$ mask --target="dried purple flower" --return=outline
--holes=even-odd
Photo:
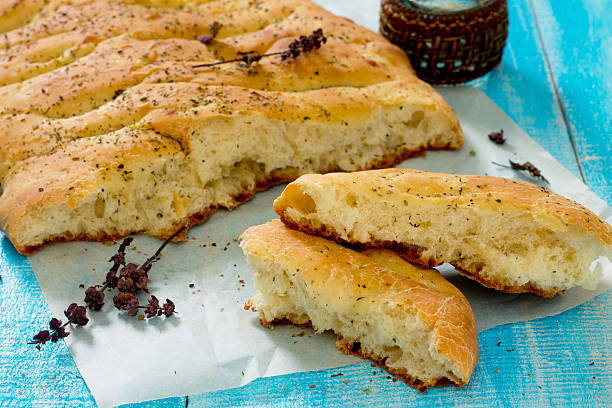
[[[33,337],[33,341],[28,342],[28,344],[34,344],[39,351],[42,345],[46,343],[47,341],[56,342],[60,339],[68,336],[70,334],[65,331],[65,326],[68,322],[62,326],[61,320],[55,319],[57,318],[52,318],[49,324],[51,331],[45,330],[41,330]]]
[[[139,290],[143,290],[143,291],[147,292],[147,286],[151,281],[146,273],[143,269],[140,269],[136,272],[138,276],[131,278],[134,282],[135,287]]]
[[[56,318],[52,318],[50,322],[49,321],[49,326],[51,330],[58,330],[62,325],[62,321]]]
[[[133,317],[137,315],[138,314],[138,310],[140,307],[138,299],[136,296],[132,295],[132,296],[127,303],[125,310],[127,311],[128,315]]]
[[[47,330],[42,330],[37,333],[37,334],[33,336],[34,341],[29,343],[30,344],[44,344],[51,339],[50,332]],[[40,349],[40,345],[36,347]]]
[[[506,140],[503,135],[504,135],[504,132],[502,128],[499,132],[491,132],[488,136],[488,138],[492,141],[497,144],[503,144],[507,141]]]
[[[148,300],[148,304],[145,309],[146,315],[147,318],[151,318],[157,315],[159,310],[161,313],[161,307],[160,309],[159,300],[154,296],[150,296],[152,297]]]
[[[132,294],[123,292],[119,292],[118,294],[113,297],[113,301],[115,308],[119,309],[120,310],[126,310],[129,302],[133,296]]]
[[[113,298],[114,305],[117,309],[126,311],[129,316],[136,316],[139,309],[145,308],[148,318],[164,315],[169,316],[174,313],[174,303],[167,299],[167,303],[160,307],[159,302],[155,296],[151,296],[147,306],[140,306],[137,294],[141,291],[148,292],[147,287],[151,281],[147,274],[165,246],[175,237],[185,229],[181,228],[164,242],[156,252],[141,265],[134,263],[126,264],[125,251],[132,241],[132,237],[123,240],[116,254],[111,257],[109,261],[113,263],[103,285],[89,286],[85,292],[85,300],[86,306],[80,306],[75,303],[71,304],[64,313],[68,320],[63,325],[60,319],[52,318],[49,324],[50,330],[42,330],[33,337],[29,344],[35,344],[40,351],[40,346],[48,341],[56,342],[70,334],[64,328],[69,324],[74,324],[78,326],[85,326],[89,321],[86,310],[99,310],[103,307],[105,295],[104,290],[108,288],[117,289],[118,293]]]
[[[116,254],[113,255],[109,261],[114,263],[113,267],[111,267],[111,270],[116,272],[120,266],[125,264],[125,252],[126,248],[130,245],[133,240],[133,237],[126,237],[122,242]]]
[[[120,279],[121,278],[123,278],[130,277],[132,273],[138,269],[139,268],[139,264],[133,263],[129,263],[123,267],[119,272]]]
[[[284,61],[288,59],[292,59],[298,57],[301,53],[305,52],[309,52],[316,49],[320,49],[321,45],[327,42],[327,38],[325,37],[321,28],[313,31],[311,35],[307,36],[301,36],[296,40],[289,44],[288,49],[281,54],[281,60]]]
[[[534,165],[531,162],[527,161],[522,164],[513,162],[514,161],[509,160],[509,162],[512,168],[513,169],[521,171],[528,171],[532,177],[539,178],[546,182],[548,182],[548,180],[544,177],[539,169]]]
[[[209,26],[210,35],[202,35],[197,37],[197,40],[204,44],[209,45],[218,34],[218,33],[223,26],[224,25],[216,21],[215,21]]]
[[[86,309],[84,306],[80,306],[73,302],[64,313],[68,319],[69,323],[73,323],[79,326],[85,326],[89,320],[86,315]]]
[[[171,316],[173,313],[177,313],[175,311],[175,305],[170,299],[166,299],[166,303],[163,304],[163,314],[167,317]]]
[[[62,338],[64,338],[70,335],[70,333],[65,331],[65,327],[61,326],[51,334],[51,340],[52,342],[56,342],[60,340]]]
[[[125,254],[121,252],[117,252],[111,257],[109,261],[114,263],[113,267],[111,268],[116,271],[121,265],[125,264]]]
[[[97,290],[94,286],[90,286],[85,292],[85,296],[84,300],[87,307],[91,310],[97,311],[103,308],[105,295],[104,296],[103,290]]]
[[[107,273],[105,281],[103,285],[103,288],[109,288],[113,289],[117,287],[118,278],[115,271],[112,270]]]
[[[287,49],[283,51],[276,52],[265,54],[260,54],[254,51],[244,52],[239,52],[240,57],[234,59],[212,63],[199,64],[191,67],[193,68],[209,67],[236,62],[241,62],[249,66],[253,63],[260,61],[263,57],[269,57],[279,55],[282,61],[293,59],[297,57],[303,53],[307,53],[319,48],[328,41],[321,28],[317,29],[311,35],[307,36],[302,35],[297,39],[290,43]]]
[[[531,162],[527,161],[523,163],[516,163],[509,159],[510,166],[508,166],[494,162],[491,163],[501,167],[509,168],[520,171],[527,171],[532,177],[536,178],[540,178],[543,182],[549,183],[549,181],[544,177],[539,169],[534,165]]]

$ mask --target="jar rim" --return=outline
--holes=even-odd
[[[477,0],[478,4],[470,7],[453,10],[438,9],[434,8],[429,8],[422,3],[417,0],[399,0],[399,3],[403,6],[417,11],[431,14],[436,15],[449,15],[458,14],[475,11],[481,8],[485,7],[499,0]]]

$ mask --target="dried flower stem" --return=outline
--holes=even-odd
[[[550,184],[548,180],[542,175],[540,170],[534,165],[528,161],[524,163],[517,163],[509,160],[510,166],[505,165],[492,161],[491,163],[498,166],[510,169],[521,171],[527,171],[531,176],[535,178],[539,178],[545,182]]]
[[[146,306],[140,305],[137,297],[138,291],[144,291],[148,293],[147,286],[151,281],[147,274],[167,244],[178,235],[184,231],[186,227],[182,227],[168,238],[157,250],[157,251],[140,266],[134,263],[126,264],[125,251],[134,239],[130,237],[125,238],[120,245],[118,251],[108,260],[113,263],[103,284],[88,287],[85,293],[85,299],[86,306],[82,306],[72,303],[64,313],[68,320],[63,325],[60,319],[52,318],[49,323],[49,330],[40,330],[28,344],[34,344],[40,350],[42,345],[48,341],[55,342],[71,334],[64,329],[69,324],[74,324],[78,326],[85,326],[89,320],[86,314],[86,308],[97,311],[103,307],[105,295],[103,290],[116,288],[119,292],[113,299],[116,308],[127,311],[129,316],[136,316],[139,309],[145,309],[147,318],[164,315],[168,317],[176,313],[174,304],[169,298],[161,307],[157,298],[152,295]]]
[[[282,61],[293,59],[304,53],[320,48],[322,44],[326,43],[327,39],[323,33],[323,30],[320,28],[312,32],[312,34],[308,36],[302,36],[290,43],[286,50],[264,54],[260,54],[254,51],[244,52],[239,52],[240,57],[234,59],[209,63],[200,64],[192,66],[192,68],[212,67],[219,65],[237,62],[242,62],[247,65],[260,61],[262,58],[280,55]]]
[[[170,242],[176,237],[183,232],[186,228],[186,226],[184,226],[178,230],[174,233],[162,243],[162,244],[152,256],[148,258],[145,262],[145,263],[140,267],[144,269],[146,268],[150,268],[150,265],[157,260],[159,256],[163,250],[167,245]]]
[[[249,65],[260,60],[261,58],[274,56],[277,55],[281,55],[285,53],[285,51],[281,51],[272,53],[263,54],[259,54],[253,51],[254,52],[238,53],[244,55],[238,58],[210,63],[199,64],[191,67],[194,68],[211,67],[215,66],[237,62],[242,62]]]

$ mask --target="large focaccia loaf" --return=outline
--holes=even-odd
[[[453,264],[458,271],[490,287],[509,292],[532,292],[549,297],[577,285],[594,288],[601,273],[600,267],[590,270],[591,263],[600,256],[612,257],[612,227],[583,206],[538,186],[514,180],[485,176],[454,175],[405,169],[385,169],[360,172],[302,176],[288,186],[275,202],[275,209],[285,223],[291,227],[350,243],[378,247],[392,247],[401,249],[403,255],[413,261],[432,266],[447,262]]]
[[[389,250],[368,249],[360,253],[323,238],[292,230],[277,220],[250,228],[241,235],[241,245],[254,272],[255,294],[246,306],[259,312],[261,324],[269,326],[275,323],[288,321],[300,325],[311,325],[319,332],[332,329],[338,336],[337,346],[341,351],[369,358],[410,384],[422,390],[430,386],[453,383],[459,386],[467,383],[478,360],[478,343],[475,319],[471,308],[465,297],[436,270],[416,267],[403,260],[400,256]]]
[[[404,53],[377,34],[326,11],[307,0],[162,1],[158,0],[23,0],[0,4],[0,141],[0,225],[20,252],[29,254],[47,242],[80,239],[110,239],[139,231],[165,238],[183,226],[202,222],[218,207],[231,208],[250,197],[256,191],[277,182],[293,179],[304,173],[363,169],[393,165],[426,149],[458,148],[464,143],[458,121],[444,100],[429,86],[416,78]],[[237,63],[194,69],[193,65],[235,58],[240,51],[273,52],[284,50],[297,36],[309,34],[320,27],[329,40],[321,48],[288,61],[272,56],[249,66]],[[216,39],[207,45],[197,40],[214,21],[224,24]]]

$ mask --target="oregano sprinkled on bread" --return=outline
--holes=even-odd
[[[444,262],[452,264],[459,272],[492,288],[512,293],[530,292],[550,297],[576,286],[595,289],[604,267],[592,262],[602,257],[612,258],[612,227],[586,208],[545,188],[517,180],[475,175],[455,175],[407,169],[387,169],[348,173],[313,174],[302,176],[288,186],[274,204],[275,210],[287,226],[357,246],[396,248],[408,260],[433,267]],[[386,188],[387,183],[393,185],[392,189]]]
[[[0,227],[21,253],[32,253],[53,242],[81,240],[115,240],[138,232],[165,239],[183,225],[191,226],[202,223],[220,208],[233,208],[263,189],[308,173],[360,170],[393,166],[428,149],[456,149],[463,145],[463,135],[455,113],[433,88],[417,79],[404,52],[376,33],[326,11],[309,0],[268,0],[264,8],[259,2],[237,1],[207,2],[196,7],[169,7],[152,17],[151,10],[132,0],[100,1],[93,8],[70,3],[35,14],[19,31],[38,40],[28,51],[4,38],[0,53],[11,61],[11,67],[0,67],[0,111],[6,114],[0,125]],[[207,46],[197,38],[215,33],[209,29],[214,22],[225,24]],[[241,61],[212,68],[192,69],[193,65],[226,61],[237,58]],[[73,44],[80,44],[74,58],[62,53]],[[94,24],[81,26],[77,17],[84,12]],[[57,43],[54,36],[67,34],[71,40]],[[253,63],[274,51],[282,54]],[[47,28],[40,33],[40,22],[44,20]],[[51,58],[42,65],[39,56]]]
[[[459,386],[467,384],[478,360],[478,344],[475,316],[466,298],[435,269],[421,268],[410,264],[397,253],[382,249],[347,248],[335,242],[290,229],[277,220],[265,224],[251,227],[241,235],[241,246],[253,271],[254,294],[244,307],[258,312],[261,325],[272,328],[274,324],[290,323],[302,327],[312,326],[316,332],[334,331],[338,338],[336,345],[343,353],[356,355],[373,360],[373,367],[377,365],[422,391],[429,387],[453,383]]]

